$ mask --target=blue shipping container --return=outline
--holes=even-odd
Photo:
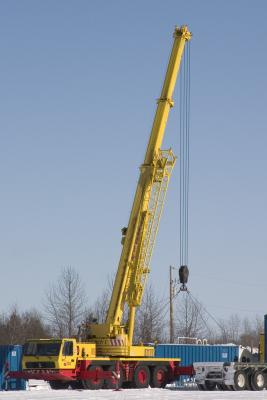
[[[231,345],[205,345],[177,344],[160,344],[155,347],[155,357],[160,358],[180,358],[181,360],[180,366],[187,366],[191,365],[195,362],[234,362],[239,355],[239,346]]]
[[[8,368],[11,371],[21,371],[22,346],[18,345],[0,345],[0,390],[26,390],[26,384],[25,380],[21,379],[6,379],[5,376]]]

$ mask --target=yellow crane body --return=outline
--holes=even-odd
[[[170,176],[176,159],[171,149],[162,151],[161,146],[170,110],[174,104],[172,97],[181,62],[185,44],[191,38],[191,34],[185,25],[180,28],[176,27],[174,33],[174,41],[160,98],[157,102],[157,107],[143,163],[140,168],[140,175],[128,224],[127,228],[123,228],[123,246],[105,324],[88,324],[88,338],[96,343],[97,355],[107,354],[112,355],[131,356],[137,353],[141,356],[151,355],[151,349],[132,346],[135,314],[136,307],[140,306],[147,276],[150,270],[150,261]],[[126,324],[121,324],[126,303],[128,307],[128,320]]]

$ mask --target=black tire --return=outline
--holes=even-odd
[[[235,372],[234,378],[234,382],[235,390],[239,391],[243,390],[247,390],[248,388],[248,374],[243,370],[239,370]]]
[[[225,391],[226,389],[224,384],[217,384],[217,389],[220,391]]]
[[[104,384],[104,379],[99,377],[95,378],[94,378],[83,380],[82,379],[82,384],[84,389],[95,390],[97,390],[103,388]],[[102,372],[103,370],[104,369],[100,366],[91,365],[90,367],[89,365],[88,371],[97,371]]]
[[[129,389],[133,388],[133,383],[130,381],[124,381],[122,385],[122,388],[125,389]]]
[[[83,389],[83,385],[81,381],[77,380],[78,381],[72,381],[71,380],[70,385],[73,390],[76,390]]]
[[[70,383],[69,381],[62,381],[56,380],[54,381],[49,381],[50,387],[54,390],[67,389],[69,387]]]
[[[153,367],[151,373],[150,386],[154,388],[163,388],[166,386],[168,379],[168,371],[166,366],[162,366],[158,365],[158,366]]]
[[[149,386],[150,380],[150,373],[149,368],[145,365],[140,365],[136,367],[136,368],[133,375],[133,384],[132,386],[136,388],[146,388]]]
[[[231,385],[227,385],[224,383],[220,383],[222,384],[217,385],[218,387],[220,385],[221,389],[219,390],[225,391],[229,391],[233,390],[231,387]]]
[[[198,389],[199,391],[203,391],[207,390],[205,385],[203,384],[197,384]]]
[[[251,385],[252,389],[256,391],[260,391],[267,387],[267,378],[266,374],[261,371],[262,370],[258,370],[254,372],[251,377]]]
[[[231,391],[235,391],[235,386],[233,385],[225,385],[226,389],[225,390]]]
[[[208,391],[212,391],[216,390],[216,383],[212,381],[205,381],[205,385],[206,389],[204,389]]]
[[[120,378],[118,384],[116,378],[114,377],[108,378],[110,379],[105,379],[104,386],[107,389],[113,389],[121,388],[123,384],[124,377],[123,376],[123,371],[121,367],[120,370]],[[104,369],[107,371],[115,372],[115,367],[116,366],[112,365]]]

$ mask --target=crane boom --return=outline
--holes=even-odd
[[[185,25],[180,28],[176,27],[174,33],[174,41],[160,98],[157,102],[157,107],[143,163],[140,168],[140,175],[129,220],[128,227],[122,230],[123,236],[122,240],[123,246],[105,324],[89,324],[90,337],[95,339],[98,354],[131,354],[128,350],[132,344],[134,326],[135,310],[141,303],[146,279],[149,272],[149,264],[159,224],[161,214],[171,172],[176,159],[171,149],[167,150],[160,150],[170,109],[174,105],[172,97],[180,66],[185,44],[191,38],[191,34]],[[123,327],[122,322],[123,313],[127,303],[129,310],[128,323]],[[125,349],[117,353],[111,346],[115,339],[120,348]]]

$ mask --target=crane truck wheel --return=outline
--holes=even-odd
[[[93,390],[97,390],[103,388],[104,384],[104,379],[98,376],[97,377],[97,372],[103,372],[103,368],[101,366],[91,365],[90,367],[89,365],[88,371],[93,372],[95,371],[96,372],[96,376],[93,378],[82,380],[83,388],[86,389]]]
[[[168,374],[166,366],[156,366],[152,368],[151,375],[150,386],[156,388],[163,388],[166,386],[167,382],[167,376]]]
[[[71,381],[70,384],[71,388],[74,390],[83,389],[83,385],[81,381],[79,380],[75,381]]]
[[[251,385],[252,389],[256,391],[260,391],[267,387],[267,375],[265,374],[260,370],[258,370],[253,373],[251,377]]]
[[[239,370],[235,372],[234,379],[234,384],[235,390],[239,391],[243,390],[246,390],[248,387],[248,377],[247,373],[243,370]]]
[[[67,389],[69,387],[70,383],[69,381],[62,381],[56,380],[54,381],[49,381],[50,387],[54,390]]]
[[[117,380],[114,375],[111,378],[107,379],[105,379],[104,388],[109,389],[114,389],[121,388],[123,383],[123,371],[121,367],[120,369],[120,378]],[[115,371],[115,367],[116,366],[112,365],[104,369],[107,371],[111,371],[113,374]]]
[[[150,380],[150,372],[149,368],[145,365],[140,365],[136,367],[136,368],[133,375],[133,385],[131,385],[135,388],[146,388],[149,386]]]

